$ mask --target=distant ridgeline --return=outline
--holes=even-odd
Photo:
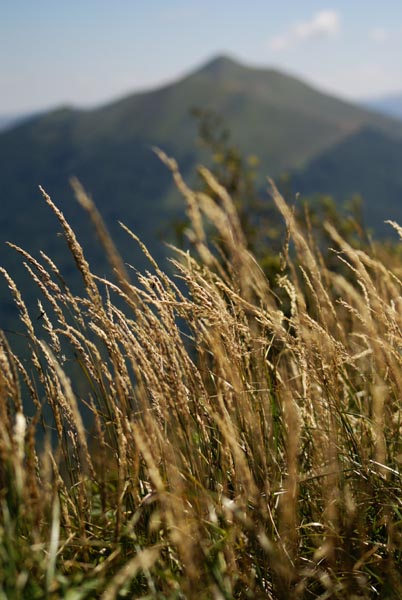
[[[389,116],[397,118],[402,119],[402,94],[392,94],[381,97],[374,99],[367,100],[364,104],[369,108],[377,111]]]
[[[235,143],[243,153],[258,155],[261,160],[261,176],[279,177],[284,171],[292,174],[291,192],[332,194],[339,203],[358,192],[364,196],[366,224],[383,236],[385,230],[382,223],[385,219],[402,220],[402,122],[322,93],[293,77],[271,69],[249,68],[225,57],[219,57],[189,75],[162,88],[129,96],[94,110],[59,109],[28,119],[0,133],[0,226],[1,262],[16,278],[23,291],[29,285],[21,272],[21,259],[3,243],[9,240],[36,254],[41,248],[57,262],[67,277],[75,272],[58,233],[60,229],[55,217],[44,203],[38,190],[38,184],[43,186],[71,223],[95,267],[101,275],[107,272],[102,252],[95,244],[92,230],[74,198],[68,182],[75,175],[93,197],[126,261],[138,268],[144,268],[143,256],[116,223],[120,220],[137,233],[159,260],[167,252],[160,238],[167,239],[170,224],[183,213],[183,203],[172,183],[171,176],[152,151],[153,146],[160,147],[177,160],[184,175],[189,176],[200,161],[208,161],[208,157],[196,142],[197,128],[189,108],[196,106],[213,110],[222,115]],[[0,283],[0,328],[5,328],[12,311],[6,284]]]

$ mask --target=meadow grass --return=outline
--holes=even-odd
[[[186,202],[191,253],[171,248],[173,276],[161,270],[135,235],[123,226],[149,259],[149,271],[133,274],[118,254],[93,203],[78,182],[74,182],[76,196],[93,221],[115,275],[112,282],[93,273],[71,228],[45,191],[43,197],[56,216],[85,287],[84,295],[73,293],[50,257],[42,254],[39,260],[16,246],[38,290],[40,319],[32,318],[10,274],[2,271],[17,307],[26,338],[28,358],[16,356],[4,334],[0,339],[0,599],[68,598],[217,599],[402,598],[402,496],[401,473],[402,321],[401,270],[393,255],[379,246],[355,249],[327,224],[339,268],[328,267],[313,234],[299,226],[292,211],[271,182],[270,193],[286,224],[287,236],[274,289],[250,252],[231,198],[207,170],[200,170],[210,194],[191,191],[181,177],[175,162],[160,152]]]

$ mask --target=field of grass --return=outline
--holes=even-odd
[[[50,257],[42,254],[40,261],[18,248],[41,298],[37,313],[30,315],[10,275],[2,270],[19,311],[30,358],[16,356],[3,334],[0,343],[0,599],[206,599],[398,599],[402,597],[402,443],[401,430],[402,364],[402,271],[396,255],[377,245],[354,249],[329,223],[325,227],[334,247],[329,267],[312,231],[298,226],[292,211],[271,183],[272,196],[285,221],[287,234],[280,259],[281,269],[273,287],[248,249],[232,199],[207,170],[201,171],[210,194],[192,192],[183,181],[174,162],[161,154],[185,199],[189,220],[188,235],[193,251],[171,250],[175,275],[163,273],[143,246],[150,270],[138,275],[119,258],[96,209],[79,184],[75,184],[76,196],[91,217],[116,276],[112,283],[93,273],[72,230],[44,191],[44,199],[57,217],[86,289],[81,297],[71,291]],[[142,244],[128,229],[134,244]]]

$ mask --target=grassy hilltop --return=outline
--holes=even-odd
[[[0,345],[0,482],[0,597],[8,600],[118,598],[169,599],[346,599],[399,599],[402,594],[401,444],[402,344],[400,251],[381,245],[354,245],[341,237],[330,223],[323,224],[333,248],[329,261],[308,220],[303,226],[273,186],[272,198],[287,227],[275,284],[269,282],[249,249],[235,208],[227,193],[207,170],[202,171],[206,192],[195,193],[183,182],[174,162],[163,156],[186,203],[192,252],[172,251],[176,277],[167,277],[142,245],[149,268],[133,284],[89,197],[78,188],[78,197],[96,223],[104,252],[114,271],[114,281],[107,281],[88,264],[73,230],[45,192],[46,209],[54,214],[83,283],[83,294],[73,294],[54,263],[43,254],[40,262],[21,250],[42,299],[39,320],[30,315],[10,275],[2,271],[18,309],[30,357],[21,361],[2,334]],[[81,392],[71,373],[78,367],[87,382],[87,391]],[[81,414],[90,410],[94,428],[86,432]],[[25,408],[29,400],[35,411],[28,417]],[[44,433],[43,443],[37,444],[37,431]],[[125,230],[134,246],[139,240]]]

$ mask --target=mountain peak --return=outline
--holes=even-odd
[[[215,77],[220,77],[231,74],[244,68],[239,62],[230,57],[226,55],[218,55],[210,60],[203,66],[197,72],[205,74]]]

